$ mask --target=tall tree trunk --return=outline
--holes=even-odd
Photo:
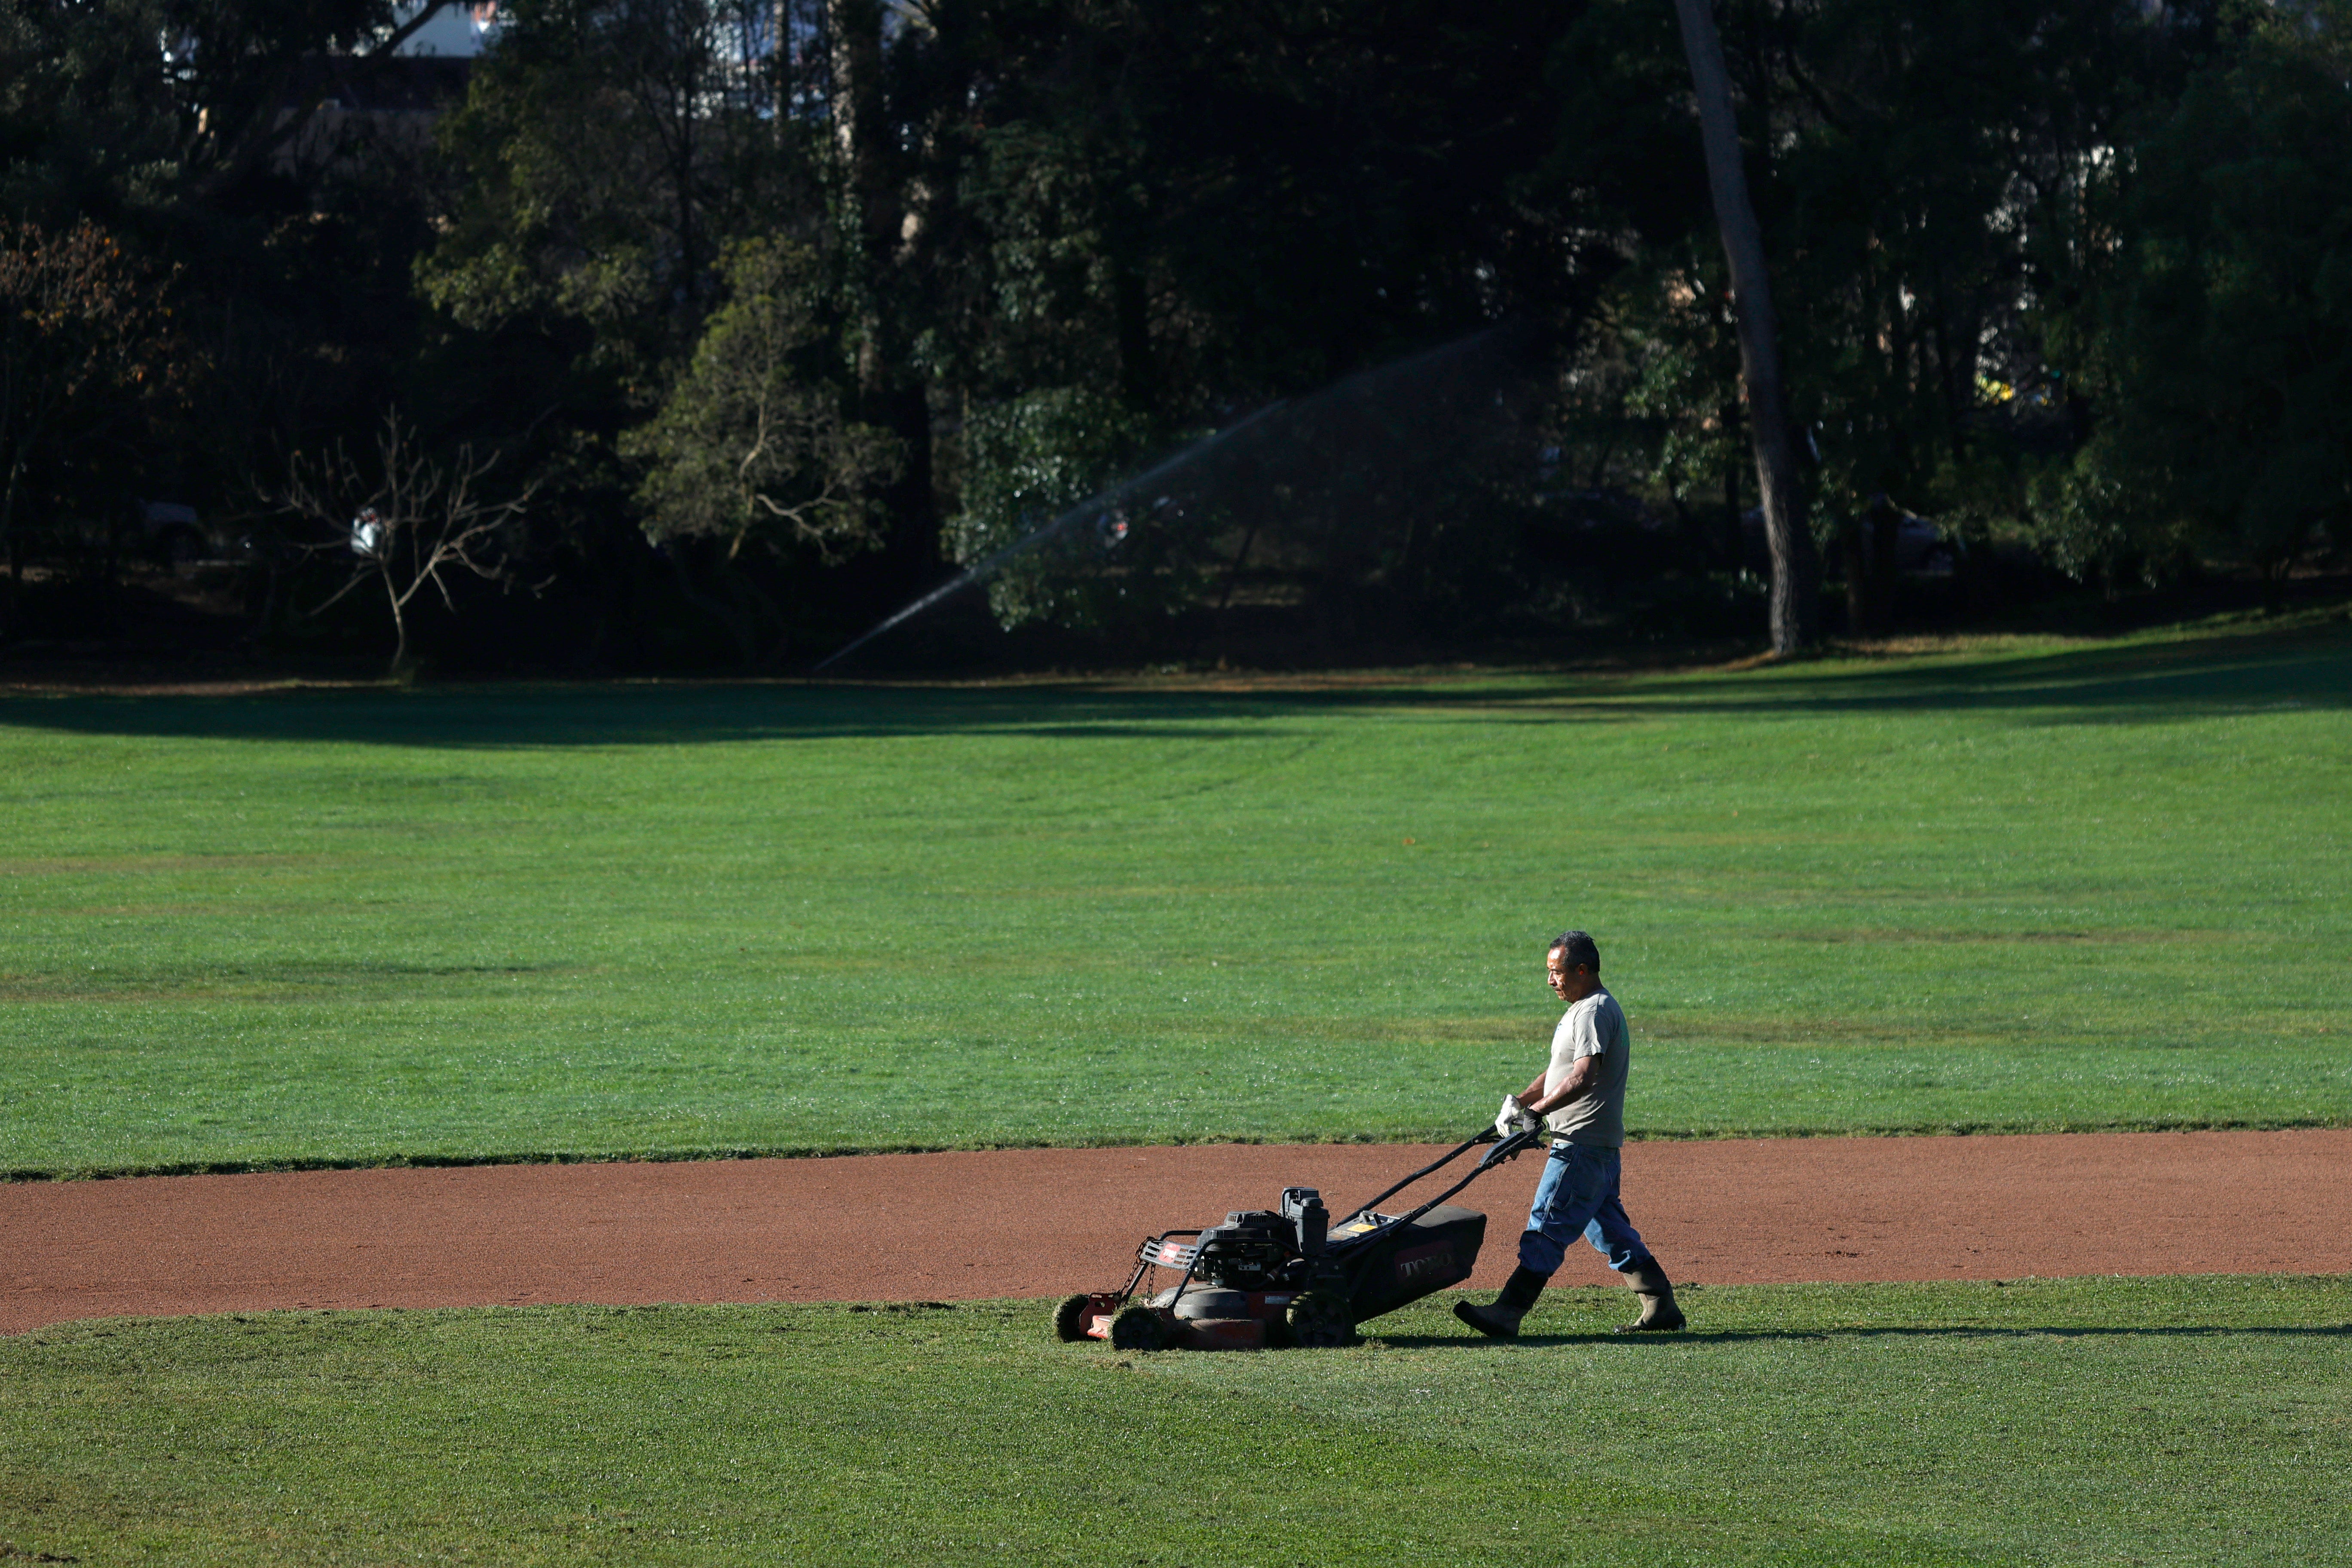
[[[929,387],[911,372],[903,310],[894,306],[895,290],[902,290],[926,215],[927,192],[919,177],[908,177],[906,159],[898,156],[884,96],[884,5],[881,0],[824,0],[830,85],[828,100],[838,240],[843,251],[845,302],[852,324],[857,417],[898,435],[908,458],[898,478],[881,497],[889,520],[884,555],[896,591],[905,591],[937,573],[939,531]]]
[[[1764,247],[1745,177],[1726,65],[1708,0],[1675,0],[1694,84],[1713,202],[1733,282],[1742,370],[1748,403],[1748,424],[1771,557],[1770,640],[1774,654],[1793,655],[1816,639],[1819,616],[1819,560],[1807,526],[1785,398]]]
[[[855,368],[863,416],[874,419],[887,374],[878,274],[886,250],[889,217],[881,174],[879,80],[882,62],[882,8],[877,0],[825,0],[829,84],[828,110],[835,163],[837,231],[844,253],[845,275],[857,341]]]

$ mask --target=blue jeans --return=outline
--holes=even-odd
[[[1630,1269],[1650,1256],[1619,1199],[1620,1155],[1617,1150],[1567,1143],[1552,1148],[1535,1194],[1518,1252],[1520,1267],[1547,1277],[1561,1267],[1568,1245],[1580,1233],[1619,1272]]]

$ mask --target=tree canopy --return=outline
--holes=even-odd
[[[959,569],[988,563],[1001,622],[1080,629],[1133,649],[1203,647],[1244,624],[1325,647],[1655,630],[1754,638],[1764,629],[1750,407],[1687,61],[1671,0],[1456,5],[1406,0],[505,0],[470,61],[408,53],[430,10],[387,0],[0,0],[0,211],[18,259],[79,243],[117,258],[80,321],[154,374],[77,379],[72,432],[54,422],[32,347],[11,382],[9,544],[116,573],[140,540],[131,497],[194,504],[275,605],[303,600],[310,545],[259,522],[299,453],[366,442],[393,416],[445,467],[467,447],[531,503],[501,534],[514,578],[539,589],[476,606],[488,631],[417,633],[525,662],[595,666],[810,659]],[[1711,8],[1774,307],[1801,510],[1833,584],[1832,630],[1883,632],[1922,605],[1921,538],[1959,603],[2015,590],[2029,555],[2105,587],[2217,570],[2284,581],[2342,557],[2352,468],[2352,329],[2344,318],[2347,16],[2336,0],[2277,8],[2243,0],[1721,0]],[[1144,472],[1169,481],[1097,507],[1093,544],[1006,557],[1042,525]],[[1255,419],[1208,468],[1167,460]],[[319,638],[331,626],[262,615],[261,635]],[[1509,353],[1429,360],[1444,345],[1507,339]]]

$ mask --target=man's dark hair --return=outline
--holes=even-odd
[[[1571,968],[1583,967],[1597,975],[1601,968],[1596,943],[1590,934],[1580,930],[1569,930],[1555,937],[1547,952],[1561,952],[1567,965]]]

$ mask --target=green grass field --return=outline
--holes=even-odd
[[[1538,1059],[1556,1007],[1539,982],[1543,940],[1570,921],[1597,931],[1638,1037],[1633,1121],[1650,1135],[2350,1123],[2352,626],[2318,616],[2090,644],[2013,642],[1742,672],[1440,674],[1220,689],[1188,681],[965,689],[644,686],[272,691],[247,697],[23,697],[0,700],[0,1170],[27,1175],[356,1163],[1243,1138],[1397,1138],[1466,1131]],[[1047,1343],[1037,1304],[323,1313],[64,1324],[0,1344],[0,1559],[106,1563],[755,1563],[2020,1564],[2352,1563],[2352,1279],[2188,1279],[1695,1289],[1695,1334],[1626,1342],[1622,1291],[1557,1290],[1517,1346],[1474,1342],[1432,1300],[1350,1352],[1139,1356]]]
[[[1470,1339],[1434,1300],[1382,1321],[1383,1338],[1350,1351],[1139,1355],[1049,1343],[1036,1303],[873,1311],[837,1307],[495,1310],[79,1323],[0,1342],[0,1533],[20,1552],[92,1564],[1116,1563],[1230,1568],[1293,1563],[2317,1564],[2352,1563],[2352,1280],[2215,1279],[1717,1289],[1691,1296],[1703,1331],[1664,1342],[1611,1338],[1622,1291],[1558,1291],[1511,1347]]]
[[[30,696],[0,700],[0,982],[12,1037],[0,1060],[0,1171],[33,1174],[387,1162],[1227,1139],[1408,1138],[1465,1132],[1532,1068],[1557,1009],[1539,981],[1543,941],[1570,922],[1595,931],[1639,1041],[1632,1119],[1643,1135],[2313,1124],[2351,1122],[2352,629],[2340,615],[2092,644],[1990,642],[1939,654],[1683,674],[1473,673],[1223,691],[1183,681],[956,689],[661,685],[273,691],[243,697]]]

